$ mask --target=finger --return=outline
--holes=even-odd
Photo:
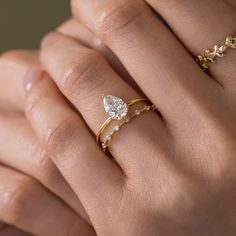
[[[77,197],[65,181],[57,169],[47,156],[39,146],[31,130],[23,116],[21,117],[7,116],[5,117],[1,117],[0,130],[1,128],[1,143],[6,145],[0,145],[0,158],[1,162],[32,176],[39,180],[43,184],[70,205],[74,209],[78,212],[80,216],[88,222],[90,221],[82,205]],[[24,88],[22,85],[24,76],[27,70],[31,67],[39,64],[38,53],[29,51],[12,51],[4,54],[1,58],[0,66],[6,74],[1,78],[3,87],[1,94],[8,103],[2,103],[9,109],[8,107],[16,109],[16,107],[22,111],[24,102],[25,93]],[[20,149],[16,152],[11,152],[16,148]]]
[[[28,96],[26,102],[26,114],[34,130],[46,151],[53,160],[65,178],[79,197],[87,212],[90,217],[94,216],[94,211],[96,211],[97,217],[103,219],[110,207],[110,198],[116,199],[120,197],[124,176],[120,169],[111,159],[107,158],[96,144],[93,137],[81,118],[69,107],[55,85],[45,73],[42,77],[35,78],[35,83]],[[25,78],[28,80],[33,78]],[[94,223],[93,218],[90,219]],[[101,207],[97,208],[98,204]],[[93,215],[90,214],[93,210]]]
[[[41,185],[31,178],[4,167],[0,167],[0,179],[1,183],[0,194],[0,219],[9,224],[13,225],[34,235],[43,235],[47,236],[56,235],[60,236],[69,235],[95,235],[92,229],[84,222],[69,208],[62,202],[41,186]]]
[[[49,190],[60,198],[79,214],[86,222],[90,222],[88,217],[83,207],[78,198],[72,190],[59,171],[49,158],[46,153],[39,144],[38,140],[36,138],[33,134],[32,130],[27,121],[24,117],[18,118],[5,116],[0,118],[0,162],[8,166],[18,170],[36,179]]]
[[[116,71],[118,73],[127,81],[133,86],[137,86],[127,71],[117,57],[100,39],[81,23],[75,19],[71,19],[66,22],[59,27],[58,30],[61,34],[67,35],[79,40],[81,42],[88,47],[94,49],[104,55],[105,57],[110,63]]]
[[[12,226],[4,224],[3,227],[0,227],[0,235],[3,236],[31,236],[29,235],[33,236],[31,234],[24,232]]]
[[[130,1],[122,0],[108,1],[110,0],[93,1],[73,0],[72,4],[74,15],[78,18],[102,39],[112,50],[122,62],[144,92],[152,101],[156,105],[166,121],[172,125],[179,126],[176,121],[178,120],[182,123],[187,123],[189,118],[188,113],[189,109],[198,101],[209,97],[209,92],[212,88],[219,87],[219,85],[202,72],[189,54],[178,41],[175,37],[151,11],[145,2],[140,0],[134,0]]]
[[[233,10],[236,10],[236,1],[234,0],[224,0],[229,4],[230,4],[231,7],[235,9]]]
[[[117,75],[99,53],[87,48],[70,38],[57,34],[51,40],[49,39],[44,44],[42,51],[42,62],[56,82],[59,88],[70,101],[75,105],[82,115],[87,123],[96,135],[97,134],[103,122],[107,119],[107,115],[104,111],[102,103],[102,94],[109,95],[109,94],[117,96],[127,101],[140,97],[140,95]],[[162,140],[165,140],[165,132],[163,124],[159,116],[151,112],[142,119],[137,119],[136,122],[132,122],[132,127],[129,123],[129,129],[122,133],[122,138],[114,140],[115,144],[110,147],[111,152],[124,171],[130,170],[137,166],[143,165],[145,159],[151,153],[146,153],[150,145],[154,143],[146,143],[150,138],[150,134],[153,135],[153,142],[157,144],[160,139],[159,133],[163,133]],[[147,150],[141,150],[137,154],[137,147],[147,144]],[[141,104],[139,108],[143,108],[145,104]],[[154,132],[158,130],[158,135]],[[64,61],[68,62],[65,65]],[[72,50],[65,50],[68,48]]]
[[[38,56],[38,52],[34,51],[23,51],[11,51],[4,54],[0,57],[0,76],[1,86],[0,101],[4,101],[4,105],[9,109],[15,109],[23,112],[23,106],[25,94],[22,84],[23,78],[26,71],[30,68],[34,66],[39,64]]]
[[[207,49],[212,47],[217,44],[221,45],[225,42],[225,38],[229,35],[235,36],[235,31],[236,13],[230,5],[223,0],[220,0],[216,2],[211,0],[201,1],[188,0],[178,1],[167,1],[147,0],[150,4],[153,7],[165,18],[172,29],[186,46],[191,51],[193,55],[197,55]],[[236,57],[235,51],[229,49],[225,58],[217,61],[217,63],[210,65],[210,72],[214,78],[218,80],[222,84],[230,88],[236,89],[235,75],[236,71],[235,63]]]

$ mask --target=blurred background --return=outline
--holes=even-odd
[[[19,48],[29,48],[31,49],[39,47],[40,40],[46,33],[52,30],[62,22],[70,17],[70,0],[0,0],[0,53],[1,53],[7,50]]]

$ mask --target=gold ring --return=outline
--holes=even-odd
[[[106,95],[108,96],[104,96],[103,101],[104,108],[109,117],[103,124],[100,129],[97,135],[96,140],[100,147],[106,152],[107,146],[105,143],[110,141],[111,138],[114,134],[116,132],[126,123],[127,123],[136,116],[141,115],[144,111],[155,110],[153,105],[147,105],[141,110],[136,110],[135,114],[133,114],[130,118],[128,115],[130,105],[131,106],[138,103],[145,102],[149,102],[148,99],[144,98],[140,98],[134,99],[126,103],[120,98],[110,95]],[[120,124],[116,126],[113,132],[107,137],[105,142],[102,142],[101,139],[103,133],[113,120],[120,120],[121,122]]]
[[[230,36],[228,36],[225,41],[223,45],[219,46],[220,45],[214,45],[213,47],[206,50],[205,50],[203,54],[199,54],[196,59],[197,62],[200,66],[203,71],[207,71],[210,65],[210,63],[212,63],[216,62],[216,59],[219,58],[225,57],[226,53],[226,50],[230,48],[235,49],[236,47],[236,37]]]

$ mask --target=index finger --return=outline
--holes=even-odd
[[[29,51],[17,50],[15,51],[11,51],[4,54],[0,56],[0,81],[1,85],[0,90],[0,101],[4,101],[4,103],[8,109],[14,109],[19,111],[23,111],[23,106],[25,94],[24,89],[22,85],[24,76],[27,70],[33,66],[39,65],[39,56],[38,51]]]

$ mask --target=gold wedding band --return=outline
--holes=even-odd
[[[216,59],[219,58],[225,57],[227,49],[232,48],[230,49],[235,49],[236,47],[236,37],[230,36],[229,35],[226,39],[224,44],[220,46],[218,45],[214,45],[213,47],[206,50],[205,50],[203,54],[199,54],[196,59],[197,62],[200,66],[203,71],[207,71],[210,65],[210,63],[212,63],[216,62]]]
[[[140,98],[134,99],[126,103],[121,99],[117,97],[110,95],[106,95],[108,96],[104,96],[103,100],[104,108],[109,117],[103,124],[100,129],[97,135],[96,140],[98,144],[103,150],[103,151],[107,153],[109,144],[113,136],[126,124],[136,117],[139,116],[145,112],[152,111],[156,110],[156,107],[153,105],[145,105],[143,109],[137,110],[130,116],[128,115],[129,109],[132,105],[143,102],[149,102],[148,99],[144,98]],[[102,142],[101,138],[102,140],[103,133],[113,120],[117,120],[121,122],[120,123],[114,127],[113,131],[108,135],[106,136],[105,141]]]

